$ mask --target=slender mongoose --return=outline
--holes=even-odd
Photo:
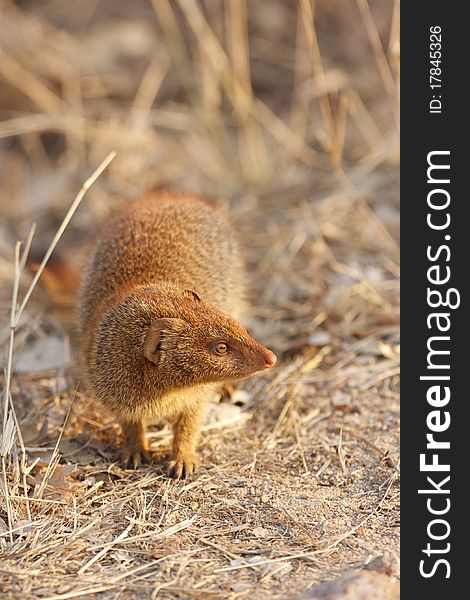
[[[221,384],[243,378],[273,366],[276,361],[275,355],[252,338],[238,321],[244,309],[244,272],[235,234],[227,220],[205,201],[191,196],[156,193],[132,202],[112,216],[101,232],[88,262],[78,296],[78,336],[80,347],[82,376],[90,393],[112,412],[122,425],[125,437],[123,460],[136,466],[151,459],[145,445],[145,424],[167,419],[173,423],[174,438],[169,468],[172,477],[183,478],[193,473],[197,463],[196,448],[199,429],[205,406]]]

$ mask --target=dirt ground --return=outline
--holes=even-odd
[[[269,0],[153,0],[17,1],[0,0],[0,340],[3,371],[0,508],[0,595],[9,598],[294,598],[324,582],[358,572],[382,555],[392,580],[398,576],[399,520],[399,242],[398,155],[399,3],[392,0]],[[11,328],[33,277],[20,260],[34,222],[30,256],[42,258],[82,184],[112,150],[118,154],[86,194],[53,254],[77,266],[86,240],[120,201],[154,188],[183,189],[205,194],[229,213],[238,230],[246,258],[252,308],[245,321],[258,340],[278,354],[278,364],[270,372],[242,382],[211,409],[200,443],[202,465],[196,477],[178,483],[168,479],[163,468],[171,437],[167,428],[152,430],[149,440],[162,462],[136,471],[122,469],[115,456],[121,433],[112,418],[77,388],[70,309],[58,315],[38,285]],[[15,268],[15,241],[23,241]]]

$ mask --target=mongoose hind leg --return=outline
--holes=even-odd
[[[152,464],[152,455],[147,449],[145,433],[145,427],[142,421],[137,422],[130,422],[122,424],[125,441],[120,454],[121,461],[124,466],[137,469],[143,464]]]
[[[198,463],[196,448],[199,435],[199,429],[204,413],[203,406],[199,403],[182,412],[177,418],[173,425],[174,438],[171,458],[168,464],[169,471],[171,476],[176,479],[184,479],[194,473]]]

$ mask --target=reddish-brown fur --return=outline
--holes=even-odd
[[[83,376],[91,393],[113,412],[122,424],[126,435],[125,457],[135,464],[149,457],[145,447],[145,423],[167,418],[173,422],[174,440],[170,468],[174,476],[183,477],[193,472],[196,462],[196,443],[205,405],[222,383],[246,377],[275,364],[275,356],[252,338],[237,320],[244,309],[244,275],[236,238],[228,222],[204,201],[190,196],[159,193],[135,201],[112,217],[102,233],[89,262],[79,295],[79,335]],[[215,344],[225,342],[229,350],[222,356],[215,351]]]

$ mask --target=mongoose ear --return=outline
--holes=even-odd
[[[147,359],[155,364],[158,364],[160,360],[162,351],[161,344],[165,331],[173,329],[175,324],[180,321],[180,319],[170,318],[160,318],[152,321],[149,327],[145,338],[144,347],[144,355]]]
[[[189,289],[185,289],[187,290],[184,290],[186,294],[197,301],[201,301],[201,299],[199,295],[194,291]]]

